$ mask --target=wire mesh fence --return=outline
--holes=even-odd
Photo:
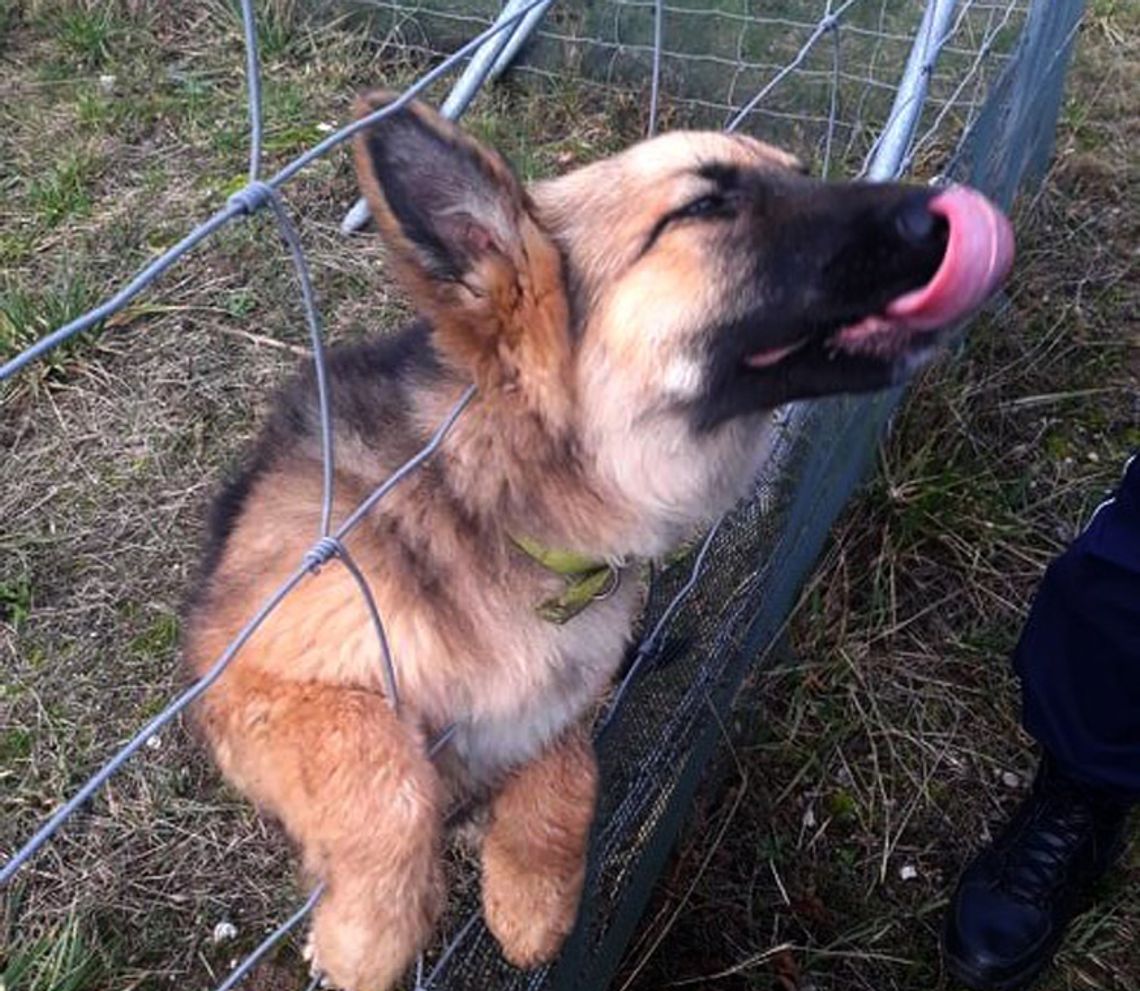
[[[931,73],[921,99],[917,138],[909,149],[912,160],[928,153],[945,161],[946,146],[965,135],[985,102],[989,87],[1013,54],[1029,6],[1024,0],[927,5],[886,0],[845,0],[755,4],[742,0],[660,4],[660,20],[654,0],[610,1],[586,5],[556,5],[542,21],[516,61],[516,72],[550,80],[569,70],[605,86],[643,86],[657,60],[671,108],[685,120],[707,126],[744,125],[833,165],[836,174],[849,174],[864,167],[894,103],[902,72],[923,23],[924,8],[940,10],[941,23],[926,26],[938,40],[938,71]],[[357,0],[410,50],[438,57],[485,23],[495,4],[473,0],[453,4],[425,2],[406,4],[384,0]],[[657,23],[662,25],[661,46],[655,45]]]
[[[0,380],[14,376],[59,345],[122,309],[196,246],[239,217],[268,207],[293,260],[318,375],[324,443],[324,513],[311,550],[209,671],[158,713],[64,802],[0,869],[0,884],[8,885],[131,757],[214,683],[256,627],[305,577],[336,560],[350,571],[367,602],[381,647],[388,698],[397,705],[399,657],[390,658],[380,614],[341,539],[395,486],[431,456],[474,395],[470,388],[427,445],[339,525],[332,525],[331,439],[320,318],[302,245],[280,190],[313,162],[472,58],[447,107],[460,114],[481,84],[514,59],[522,73],[547,86],[571,73],[595,85],[650,90],[650,128],[683,121],[747,129],[799,150],[825,174],[886,178],[908,173],[969,181],[1004,204],[1048,154],[1067,58],[1081,12],[1081,3],[861,0],[768,4],[757,14],[747,2],[691,4],[632,0],[584,5],[535,0],[498,9],[483,3],[366,4],[378,29],[402,50],[433,58],[451,51],[388,108],[331,134],[267,179],[261,179],[262,132],[256,26],[252,0],[243,0],[250,121],[249,181],[218,211],[148,266],[104,304],[59,328],[0,367]],[[506,966],[472,906],[459,910],[456,928],[416,967],[415,987],[597,988],[609,982],[721,729],[717,714],[726,712],[745,672],[776,636],[835,516],[859,478],[899,394],[890,393],[867,399],[838,399],[779,411],[780,440],[751,500],[714,526],[687,559],[665,570],[654,584],[643,622],[644,638],[596,728],[604,782],[584,902],[576,930],[558,962],[527,975]],[[321,895],[319,888],[218,986],[232,988],[309,913]]]

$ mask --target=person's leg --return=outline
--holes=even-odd
[[[1101,506],[1085,531],[1046,571],[1013,657],[1022,684],[1024,726],[1042,745],[1044,757],[1031,793],[996,840],[967,867],[949,908],[944,933],[944,954],[950,973],[972,988],[1006,991],[1027,986],[1050,959],[1088,886],[1113,863],[1130,806],[1140,798],[1140,458],[1133,458],[1115,497]]]
[[[1135,798],[1140,797],[1140,458],[1132,457],[1116,496],[1099,507],[1088,527],[1050,567],[1014,655],[1014,665],[1023,685],[1023,724],[1065,771],[1089,784]]]

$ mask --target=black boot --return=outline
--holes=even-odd
[[[1031,792],[999,837],[976,857],[963,874],[947,912],[942,951],[949,973],[974,991],[1013,991],[1027,986],[1051,959],[1080,903],[1094,881],[1110,867],[1120,850],[1130,803],[1075,781],[1047,758],[1041,763]]]

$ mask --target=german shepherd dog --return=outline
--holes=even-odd
[[[370,125],[355,137],[356,170],[397,276],[422,317],[399,334],[329,352],[335,453],[335,518],[341,519],[424,444],[471,382],[478,392],[434,456],[379,504],[345,542],[375,596],[398,672],[399,715],[384,695],[379,642],[358,588],[343,567],[306,577],[257,630],[198,708],[199,721],[225,777],[281,822],[299,847],[305,873],[326,885],[311,922],[311,963],[336,985],[351,991],[383,991],[395,982],[430,936],[443,900],[441,850],[444,808],[481,795],[487,811],[481,850],[485,922],[512,963],[530,968],[555,956],[576,915],[599,776],[585,725],[623,658],[642,595],[635,581],[613,582],[559,616],[544,609],[581,583],[552,560],[592,561],[611,571],[663,555],[746,493],[772,442],[772,408],[791,400],[879,389],[903,380],[930,356],[944,327],[978,307],[1007,275],[1014,247],[1008,222],[981,195],[959,186],[942,191],[889,184],[826,184],[808,177],[795,157],[746,136],[696,132],[671,132],[560,177],[525,189],[504,159],[423,105],[413,103]],[[321,443],[312,368],[282,391],[243,472],[215,502],[203,589],[189,610],[184,652],[194,672],[203,672],[311,547],[321,517]],[[435,761],[425,751],[436,734],[454,725],[454,735]],[[358,101],[358,117],[388,105],[392,95],[373,94]]]

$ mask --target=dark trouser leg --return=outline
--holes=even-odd
[[[1101,506],[1087,528],[1047,570],[1014,656],[1014,665],[1022,681],[1024,726],[1070,776],[1132,799],[1140,799],[1140,458],[1134,457],[1114,498]]]
[[[1090,884],[1111,865],[1123,831],[1129,804],[1140,797],[1140,459],[1133,460],[1115,497],[1100,508],[1084,533],[1050,567],[1042,582],[1013,659],[1023,686],[1024,723],[1047,752],[1031,792],[998,837],[973,860],[962,876],[947,913],[942,945],[947,967],[961,982],[978,991],[1010,991],[1027,987],[1050,959]]]

